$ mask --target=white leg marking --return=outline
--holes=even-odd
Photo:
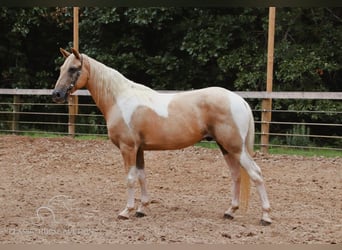
[[[224,157],[229,167],[231,173],[232,179],[232,196],[231,207],[224,213],[226,218],[230,218],[230,219],[234,218],[234,214],[237,209],[239,208],[240,188],[240,180],[241,182],[240,175],[240,167],[235,160],[228,156],[230,155],[225,155]]]
[[[261,199],[263,215],[262,216],[262,220],[268,223],[271,223],[271,220],[269,216],[270,206],[270,205],[267,194],[262,175],[260,168],[252,158],[246,152],[244,148],[242,154],[241,152],[240,162],[241,164],[246,170],[255,184],[260,198]]]
[[[147,191],[146,182],[146,177],[144,169],[138,169],[137,172],[138,179],[141,187],[141,201],[144,203],[148,203],[149,199],[149,196]]]
[[[240,171],[239,166],[238,168],[231,171],[232,175],[232,181],[233,179],[232,187],[232,191],[233,195],[232,200],[232,207],[239,207],[240,189],[240,180],[241,182],[240,175]]]
[[[119,214],[119,218],[129,218],[129,213],[134,209],[135,197],[134,198],[135,192],[134,188],[137,178],[137,170],[136,166],[132,166],[129,171],[127,179],[128,197],[126,208]]]
[[[146,178],[144,169],[137,169],[137,174],[141,189],[141,203],[137,211],[140,215],[144,215],[145,213],[144,211],[147,206],[149,202],[149,196],[147,191],[146,182]]]

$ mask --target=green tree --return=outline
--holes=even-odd
[[[56,78],[56,65],[54,60],[57,56],[58,51],[55,49],[59,46],[65,46],[72,34],[72,27],[70,27],[72,19],[67,8],[11,8],[2,7],[0,10],[0,74],[0,81],[1,87],[16,88],[51,88]]]
[[[231,90],[252,91],[265,90],[268,24],[268,8],[135,8],[99,8],[81,7],[80,12],[80,51],[118,70],[131,79],[156,89],[175,89],[179,90],[212,86],[222,86]],[[276,20],[274,74],[274,91],[342,91],[342,8],[277,8]],[[69,49],[72,45],[72,8],[11,8],[1,7],[0,15],[0,88],[52,88],[58,76],[58,70],[63,61],[57,48],[62,47]],[[316,111],[317,110],[342,109],[342,103],[321,100],[303,101],[275,100],[274,108]],[[341,123],[342,117],[331,114],[297,114],[273,115],[279,120],[331,121]],[[314,128],[310,128],[310,132],[315,133]]]

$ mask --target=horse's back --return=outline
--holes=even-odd
[[[224,126],[226,132],[223,133],[229,133],[226,131],[234,131],[240,135],[244,139],[249,131],[249,127],[253,118],[250,107],[242,97],[231,91],[221,87],[209,87],[201,89],[183,92],[175,95],[169,105],[169,112],[172,117],[176,117],[181,116],[186,117],[187,120],[192,120],[193,127],[201,127],[200,130],[209,133],[215,133],[214,130],[218,130]]]
[[[199,105],[203,108],[206,107],[208,112],[212,111],[221,112],[229,112],[237,120],[241,120],[243,116],[250,113],[250,108],[246,101],[242,97],[235,93],[227,89],[220,87],[210,87],[206,88],[188,91],[182,92],[174,97],[174,101],[182,103],[184,101],[188,106],[193,105]],[[179,100],[176,99],[179,98]]]

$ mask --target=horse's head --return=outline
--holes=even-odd
[[[83,56],[76,50],[72,48],[72,54],[61,48],[60,47],[60,50],[65,59],[64,63],[60,69],[60,74],[55,86],[54,90],[52,94],[53,101],[60,103],[67,101],[68,96],[75,91],[85,86],[87,83],[89,75],[89,71],[85,66],[83,62]]]

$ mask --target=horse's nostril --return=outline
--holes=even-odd
[[[55,98],[56,98],[60,97],[60,93],[58,91],[54,90],[52,93],[52,97]]]
[[[56,90],[54,90],[52,94],[52,98],[55,102],[59,102],[62,98],[62,93],[60,91]]]

